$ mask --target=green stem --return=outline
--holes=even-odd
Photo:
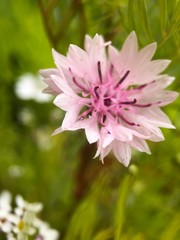
[[[47,11],[46,11],[42,0],[38,0],[39,5],[43,21],[46,33],[51,43],[54,47],[56,46],[56,42],[54,41],[54,37],[52,32],[51,29],[51,28],[48,21],[48,16],[49,12],[47,15]]]
[[[76,1],[72,1],[72,3],[66,8],[66,12],[64,13],[64,17],[61,22],[59,27],[59,31],[56,34],[54,38],[54,41],[56,45],[57,45],[60,39],[62,39],[67,31],[68,28],[72,20],[75,15],[76,11],[75,13],[74,2]]]
[[[49,16],[57,4],[59,0],[53,0],[49,1],[49,2],[46,9],[46,16]]]

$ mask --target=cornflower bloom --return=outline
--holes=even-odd
[[[131,158],[131,148],[150,154],[150,151],[146,142],[148,140],[156,142],[164,140],[160,127],[169,128],[174,128],[169,119],[160,108],[175,100],[178,94],[172,91],[164,90],[167,86],[171,84],[174,78],[164,74],[160,74],[169,64],[170,60],[151,60],[156,50],[156,43],[152,43],[140,50],[138,48],[137,38],[135,32],[131,32],[125,41],[120,51],[113,47],[110,42],[104,42],[103,37],[96,34],[94,38],[87,36],[85,38],[85,50],[71,44],[66,57],[53,50],[53,55],[56,66],[55,69],[40,70],[40,74],[44,77],[44,81],[48,86],[44,92],[56,95],[54,104],[66,112],[62,126],[55,130],[54,134],[67,130],[73,131],[79,129],[84,129],[89,144],[97,142],[98,148],[95,157],[99,155],[101,160],[112,150],[117,159],[127,167]],[[106,46],[108,46],[108,50],[106,54]]]

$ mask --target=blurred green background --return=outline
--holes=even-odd
[[[155,57],[169,59],[173,61],[165,72],[177,78],[170,88],[176,91],[180,90],[180,1],[176,0],[86,0],[16,0],[0,0],[0,7],[0,167],[0,190],[8,189],[13,195],[20,194],[29,202],[40,201],[45,205],[41,218],[49,223],[61,232],[61,239],[72,240],[180,240],[180,234],[180,99],[163,109],[168,115],[176,127],[176,130],[163,130],[166,141],[159,143],[149,143],[152,152],[150,156],[143,153],[134,152],[130,167],[126,168],[122,165],[111,155],[106,158],[104,166],[98,159],[93,159],[96,147],[88,145],[83,132],[66,132],[51,138],[51,133],[59,126],[65,114],[53,105],[53,98],[45,97],[41,92],[43,88],[38,72],[39,69],[54,67],[51,52],[52,47],[65,54],[70,43],[76,44],[82,47],[84,36],[87,32],[92,36],[96,33],[103,34],[106,40],[111,40],[116,47],[120,49],[122,44],[129,32],[133,30],[137,32],[140,48],[154,41],[158,42],[158,48]]]

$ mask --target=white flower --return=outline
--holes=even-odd
[[[16,202],[17,206],[15,209],[15,215],[11,217],[11,220],[14,225],[13,230],[14,233],[17,234],[18,240],[23,240],[28,239],[28,235],[34,235],[36,232],[36,228],[33,226],[33,222],[36,217],[36,214],[40,212],[42,209],[42,204],[40,203],[29,203],[23,199],[19,194],[16,198]]]
[[[13,210],[11,206],[11,194],[5,190],[0,196],[0,229],[6,236],[6,240],[29,240],[29,236],[31,236],[30,239],[43,240],[57,240],[60,234],[55,230],[50,228],[49,223],[44,222],[37,218],[37,214],[42,210],[43,205],[40,203],[30,203],[24,200],[22,196],[18,195],[15,200],[17,206]]]
[[[36,240],[57,240],[59,236],[59,232],[57,230],[53,229],[51,229],[48,223],[44,222],[43,223],[40,219],[36,219],[34,222],[34,224],[38,229],[38,233],[35,239]]]
[[[28,73],[21,75],[17,80],[17,82],[15,86],[15,92],[18,97],[23,100],[34,100],[38,102],[47,102],[51,99],[48,95],[44,95],[41,93],[41,89],[42,91],[44,85],[40,80],[40,76],[37,76],[30,73]]]
[[[10,212],[12,208],[11,205],[11,201],[12,197],[10,193],[7,191],[3,191],[0,195],[0,210],[3,209],[8,212]]]
[[[11,194],[7,191],[3,191],[0,196],[0,230],[6,233],[10,232],[12,229],[12,225],[10,221],[9,220],[9,219],[11,215],[10,213],[11,209]]]
[[[41,203],[29,203],[22,198],[22,196],[18,195],[17,197],[16,195],[16,200],[17,208],[15,208],[15,212],[18,216],[22,216],[24,213],[25,212],[30,214],[30,213],[34,214],[38,213],[42,210],[43,206]]]
[[[14,233],[9,233],[5,236],[7,236],[7,240],[17,240],[13,234]]]

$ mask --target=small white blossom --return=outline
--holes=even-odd
[[[22,196],[18,195],[15,200],[16,206],[13,210],[11,204],[11,193],[5,191],[0,194],[0,231],[6,235],[6,240],[29,240],[29,236],[31,236],[30,240],[31,239],[40,240],[57,240],[60,234],[55,230],[50,228],[49,224],[40,220],[37,215],[42,209],[43,205],[40,203],[30,203],[24,200]]]
[[[15,92],[18,97],[23,100],[34,100],[34,101],[42,103],[50,101],[51,97],[47,95],[43,95],[41,92],[42,88],[43,90],[44,84],[40,81],[40,77],[39,75],[37,76],[30,73],[26,73],[22,75],[17,79],[17,82],[15,86]]]
[[[0,195],[0,230],[6,233],[10,232],[12,229],[12,225],[10,221],[9,220],[11,208],[11,194],[9,192],[5,191],[3,191]]]
[[[44,222],[43,223],[40,219],[36,219],[34,222],[34,224],[38,229],[39,230],[37,235],[35,239],[36,240],[57,240],[59,236],[59,234],[57,230],[53,229],[51,229],[48,223]]]
[[[43,206],[41,203],[29,203],[23,199],[19,194],[16,198],[16,200],[17,208],[15,208],[15,212],[18,216],[22,216],[24,213],[25,212],[33,213],[34,214],[38,213],[42,210]]]
[[[0,195],[0,210],[3,209],[8,212],[12,211],[11,210],[11,198],[12,200],[11,194],[7,191],[3,191]]]

